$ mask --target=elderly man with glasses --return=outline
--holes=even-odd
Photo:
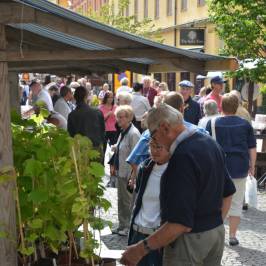
[[[135,265],[145,256],[154,250],[164,247],[163,265],[170,266],[197,265],[205,265],[216,266],[220,265],[223,253],[224,243],[224,229],[223,220],[227,213],[231,203],[232,194],[235,192],[235,188],[228,174],[225,164],[224,154],[219,145],[212,139],[208,136],[201,133],[194,129],[189,129],[184,126],[182,114],[173,108],[165,104],[161,104],[157,109],[152,108],[149,113],[147,123],[153,139],[158,143],[165,146],[169,151],[171,155],[168,165],[161,179],[160,192],[160,203],[161,227],[148,237],[129,247],[122,256],[121,262],[127,265]]]

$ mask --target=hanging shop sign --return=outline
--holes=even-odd
[[[204,45],[204,29],[180,29],[180,45]]]

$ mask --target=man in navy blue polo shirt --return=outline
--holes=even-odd
[[[184,99],[184,120],[191,123],[195,125],[198,125],[198,123],[201,117],[201,113],[200,104],[192,99],[191,94],[192,94],[192,90],[194,86],[191,82],[187,80],[182,80],[184,81],[179,82],[180,90],[180,92]]]
[[[189,130],[184,126],[182,114],[168,105],[162,104],[156,109],[152,108],[149,112],[148,119],[148,126],[152,138],[169,150],[172,155],[169,161],[168,166],[161,179],[160,199],[162,226],[154,233],[144,240],[134,245],[130,246],[122,256],[121,262],[127,265],[136,265],[140,259],[151,251],[164,247],[164,252],[163,265],[170,266],[197,265],[203,265],[216,266],[220,265],[223,253],[224,241],[224,231],[223,220],[227,213],[230,207],[232,195],[236,190],[228,174],[225,164],[224,153],[218,144],[210,137],[194,130]]]

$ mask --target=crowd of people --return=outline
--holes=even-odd
[[[148,77],[143,78],[143,83],[135,83],[131,89],[128,78],[121,79],[121,85],[114,94],[106,82],[97,96],[100,102],[98,107],[91,107],[92,91],[90,82],[84,78],[72,83],[68,87],[64,83],[44,88],[39,81],[32,81],[29,87],[27,100],[33,105],[32,111],[36,111],[35,105],[40,101],[44,102],[50,114],[46,120],[68,131],[71,137],[78,134],[88,137],[96,148],[103,154],[110,166],[110,180],[107,185],[117,188],[118,204],[118,227],[113,229],[113,233],[128,237],[128,246],[120,261],[126,265],[152,266],[205,265],[215,266],[220,265],[225,241],[224,220],[229,219],[229,244],[233,246],[238,245],[237,231],[240,220],[244,197],[246,178],[249,174],[254,176],[256,156],[256,142],[248,113],[242,105],[239,92],[235,91],[224,94],[224,80],[219,76],[211,78],[210,87],[202,88],[199,95],[193,96],[193,84],[186,79],[179,83],[179,91],[168,91],[167,83],[155,81]],[[108,146],[110,146],[111,154],[106,152]]]

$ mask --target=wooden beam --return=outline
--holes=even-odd
[[[147,66],[142,64],[120,60],[94,60],[80,61],[76,61],[39,61],[27,62],[25,65],[25,62],[12,62],[8,63],[9,69],[10,71],[23,72],[42,72],[42,73],[46,72],[50,73],[54,71],[65,71],[67,74],[73,70],[80,69],[83,71],[89,70],[93,72],[97,70],[98,71],[103,71],[107,73],[113,73],[127,69],[137,73],[147,74]]]
[[[180,58],[180,56],[160,50],[155,48],[145,49],[119,49],[100,51],[84,50],[76,48],[78,49],[39,50],[25,51],[21,54],[20,51],[14,51],[0,52],[0,61],[14,62],[18,62],[23,61],[23,62],[32,61],[48,61],[55,60],[60,61],[83,60],[113,59],[134,58],[147,58],[152,60],[163,59]],[[191,61],[197,61],[196,59]]]
[[[12,266],[17,265],[16,236],[16,215],[15,208],[14,191],[15,185],[14,181],[7,181],[7,182],[0,184],[0,231],[7,234],[7,238],[0,238],[0,266]],[[8,167],[13,167],[13,162],[12,141],[11,132],[9,96],[8,68],[8,64],[5,62],[0,62],[0,93],[1,97],[0,98],[0,175],[2,169]],[[5,29],[4,25],[0,24],[0,49],[5,50],[6,46]]]
[[[4,2],[6,3],[1,2],[3,3],[0,3],[0,23],[2,24],[15,23],[33,23],[35,20],[35,11],[34,9],[27,6],[27,5],[9,2],[10,3]]]
[[[148,71],[149,73],[164,72],[187,71],[195,73],[203,73],[205,65],[204,66],[204,61],[195,60],[186,58],[173,58],[171,59],[160,59],[157,64],[151,64]]]
[[[234,58],[230,58],[223,60],[207,61],[205,64],[205,71],[234,71],[238,69],[239,67],[239,65],[236,59]]]
[[[148,69],[148,73],[163,73],[172,72],[185,71],[181,69],[176,66],[167,64],[152,64],[154,65],[149,65]]]

